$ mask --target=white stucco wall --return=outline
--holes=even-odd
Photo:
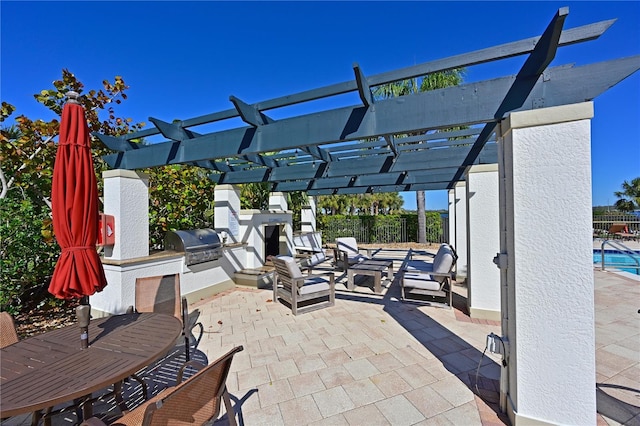
[[[114,229],[115,243],[113,247],[104,247],[104,257],[113,260],[120,260],[141,257],[149,254],[149,228],[148,209],[149,205],[148,188],[148,176],[143,173],[134,171],[117,169],[103,172],[104,186],[104,214],[113,215],[115,219]]]
[[[240,220],[240,190],[238,186],[230,185],[216,185],[214,192],[214,197],[215,201],[214,208],[214,227],[216,231],[226,233],[228,243],[237,242],[241,242],[240,228],[239,224]]]
[[[488,164],[486,165],[474,165],[468,170],[466,180],[467,186],[468,260],[467,278],[468,294],[468,305],[470,317],[500,321],[500,271],[493,262],[493,258],[500,250],[499,215],[498,164]]]
[[[263,266],[266,260],[265,251],[265,226],[282,225],[285,231],[280,233],[282,244],[281,252],[286,251],[292,253],[293,242],[292,235],[292,212],[283,212],[252,210],[242,210],[240,213],[240,228],[241,242],[246,243],[246,268],[258,268]]]
[[[269,210],[282,211],[288,211],[288,206],[287,195],[282,192],[272,192],[269,196],[269,200],[268,202],[269,206]]]
[[[508,406],[511,419],[516,424],[529,424],[536,421],[552,424],[596,424],[593,265],[592,266],[590,119],[593,115],[593,105],[589,102],[580,104],[513,113],[501,123],[500,154],[505,180],[501,187],[506,204],[505,223],[506,236],[501,248],[508,260],[503,297],[508,301],[508,321],[503,321],[503,330],[510,342],[508,374]]]
[[[317,210],[317,197],[312,196],[308,196],[308,205],[302,206],[301,213],[301,231],[306,233],[307,232],[316,232],[317,226],[316,220]]]
[[[462,280],[466,279],[467,273],[467,245],[468,241],[467,228],[467,224],[466,183],[464,182],[457,182],[454,188],[455,206],[455,237],[454,248],[458,256],[455,269],[456,271],[456,280]]]
[[[135,282],[136,278],[180,273],[185,258],[179,254],[174,256],[155,259],[141,258],[139,262],[133,261],[103,263],[104,268],[108,283],[102,292],[97,293],[90,297],[90,302],[92,309],[92,315],[97,317],[107,314],[123,314],[129,306],[135,306]]]
[[[451,245],[455,245],[456,239],[455,241],[456,235],[455,226],[456,222],[455,217],[455,191],[451,188],[448,192],[448,215],[449,221],[448,223],[449,237],[447,242]]]

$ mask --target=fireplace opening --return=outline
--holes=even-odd
[[[270,256],[276,256],[280,254],[280,225],[265,225],[264,229],[265,239],[265,260]]]

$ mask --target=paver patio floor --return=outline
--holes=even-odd
[[[189,308],[206,329],[195,357],[210,362],[238,344],[245,348],[235,356],[227,384],[234,403],[238,408],[241,425],[415,425],[438,424],[469,425],[499,425],[509,421],[498,410],[499,356],[484,352],[487,334],[502,334],[498,322],[472,320],[464,312],[466,287],[454,285],[456,310],[399,302],[399,284],[395,281],[380,295],[376,295],[365,285],[357,286],[354,293],[346,291],[346,277],[338,273],[336,306],[296,316],[283,303],[273,303],[271,290],[238,288],[195,303]],[[594,270],[595,284],[597,398],[599,411],[598,424],[640,424],[640,290],[639,281],[618,274]],[[28,415],[6,421],[7,425],[29,424]],[[67,420],[54,417],[54,424],[68,424]],[[227,424],[224,416],[214,424]]]

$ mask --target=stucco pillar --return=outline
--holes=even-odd
[[[467,278],[467,255],[468,237],[467,233],[466,184],[463,180],[462,182],[457,182],[454,188],[455,222],[455,233],[454,248],[458,256],[455,269],[456,269],[456,280],[461,281]]]
[[[499,133],[500,188],[501,208],[505,210],[501,224],[501,266],[503,309],[503,334],[508,340],[507,372],[503,372],[504,402],[513,424],[596,424],[594,298],[592,251],[592,205],[591,186],[590,121],[593,115],[593,103],[577,104],[513,113],[501,122]]]
[[[103,172],[104,188],[104,214],[113,215],[115,220],[114,227],[115,244],[104,248],[104,258],[111,260],[122,260],[148,256],[149,252],[149,197],[148,192],[149,180],[147,174],[128,170],[117,169]]]
[[[226,232],[228,238],[227,242],[241,242],[239,219],[240,209],[240,190],[238,186],[222,184],[224,185],[216,185],[214,191],[215,204],[214,207],[214,226],[217,231]]]
[[[288,209],[287,195],[282,192],[272,192],[269,196],[269,210],[274,211],[287,211]]]
[[[456,234],[455,229],[455,192],[453,189],[449,189],[448,192],[448,233],[449,233],[447,242],[451,245],[455,245],[455,238]]]
[[[313,196],[308,196],[308,205],[302,206],[301,213],[301,232],[316,232],[317,226],[316,220],[317,208],[317,198]]]
[[[468,300],[468,306],[471,317],[476,318],[500,321],[500,273],[493,262],[493,258],[500,250],[499,223],[499,193],[498,164],[485,164],[471,166],[466,175],[467,201],[468,265],[467,270]]]

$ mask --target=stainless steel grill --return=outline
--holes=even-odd
[[[165,237],[165,250],[171,250],[185,253],[185,261],[187,265],[191,265],[216,260],[222,256],[222,244],[220,238],[215,230],[207,228],[203,229],[168,231]]]

